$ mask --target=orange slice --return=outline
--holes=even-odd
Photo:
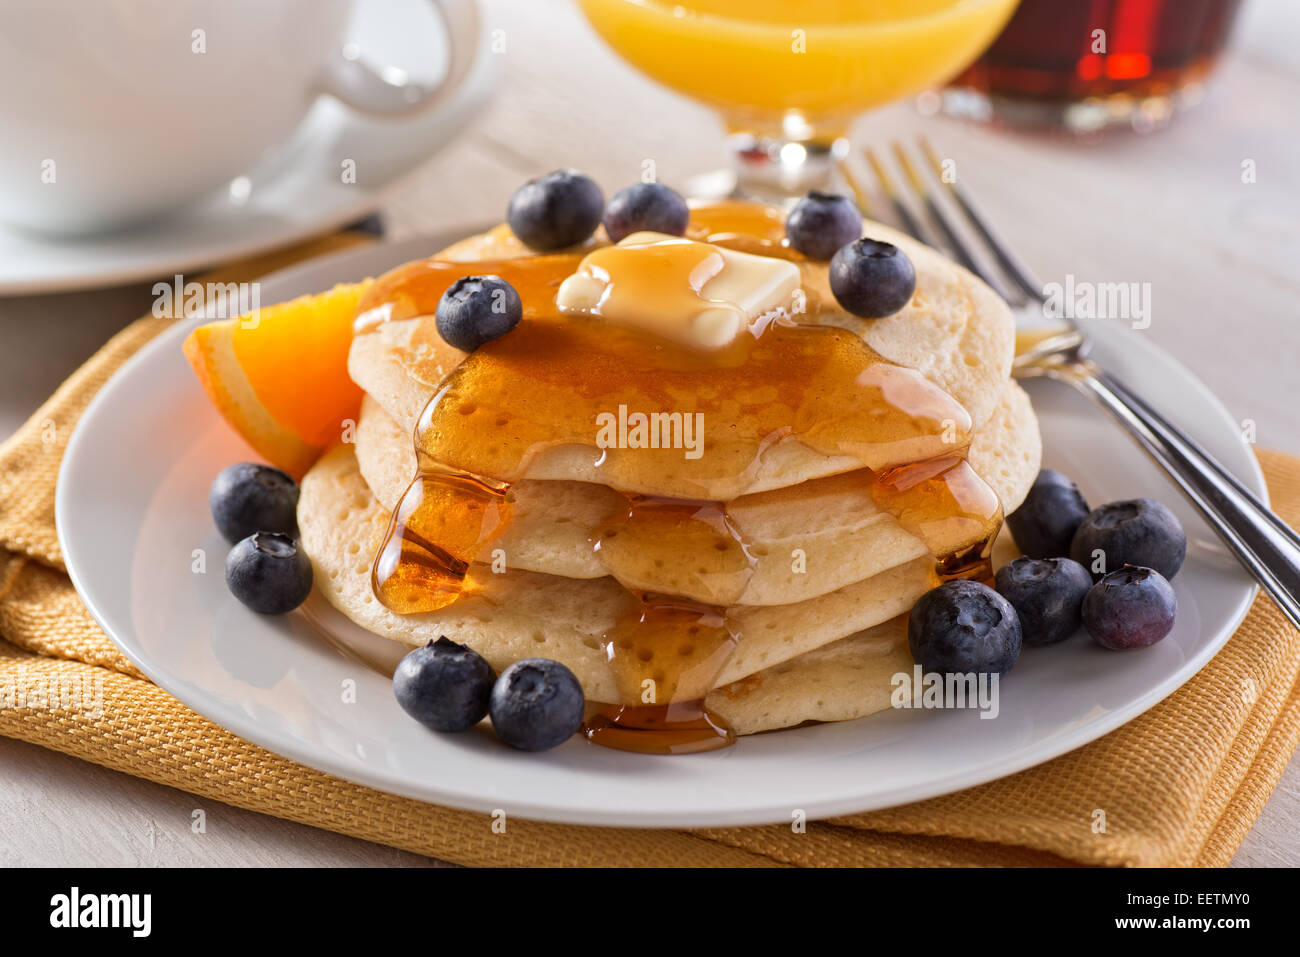
[[[358,416],[362,393],[346,371],[357,304],[371,280],[359,283],[338,285],[329,291],[260,309],[258,314],[211,322],[195,328],[184,342],[184,352],[207,395],[224,418],[262,456],[298,479],[326,448],[341,438],[347,422]]]

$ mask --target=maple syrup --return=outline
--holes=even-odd
[[[625,491],[627,507],[603,522],[590,545],[637,598],[636,610],[601,639],[622,700],[596,705],[584,726],[588,738],[606,746],[651,753],[685,753],[727,746],[735,735],[702,705],[740,639],[726,608],[742,595],[756,565],[749,546],[727,517],[725,503],[750,489],[768,448],[785,439],[858,463],[875,501],[932,550],[940,577],[988,577],[990,545],[1002,519],[998,498],[965,461],[973,424],[964,406],[919,373],[881,358],[856,334],[815,322],[822,303],[808,302],[809,324],[784,315],[754,326],[723,349],[705,352],[622,325],[559,313],[555,293],[581,262],[580,252],[461,263],[430,260],[406,265],[375,281],[361,305],[356,334],[371,332],[387,321],[432,314],[445,288],[461,276],[495,274],[513,284],[524,304],[524,319],[513,331],[480,347],[443,376],[449,350],[426,321],[400,356],[411,376],[438,387],[415,427],[420,472],[397,506],[372,568],[374,594],[388,607],[403,614],[441,609],[459,598],[469,564],[511,521],[507,492],[549,448],[588,447],[606,485]],[[724,202],[694,209],[688,237],[742,251],[797,260],[776,212],[751,204]],[[701,416],[704,454],[690,459],[681,448],[597,448],[597,416],[622,408]],[[667,563],[690,581],[690,593],[712,595],[712,604],[638,590],[635,583]],[[658,288],[640,278],[634,284],[639,295],[690,296],[699,289]],[[699,300],[681,299],[681,309],[697,308]]]
[[[714,750],[734,744],[735,732],[705,708],[703,699],[670,703],[662,707],[615,705],[600,705],[585,719],[584,732],[588,739],[603,746],[645,754],[687,754]]]
[[[389,529],[372,565],[372,588],[388,608],[402,615],[430,611],[447,606],[459,598],[469,566],[482,548],[503,533],[511,518],[506,486],[487,482],[470,475],[430,467],[421,471],[404,492],[390,520]]]

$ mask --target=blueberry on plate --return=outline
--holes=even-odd
[[[293,538],[280,533],[257,532],[238,542],[226,556],[225,577],[228,588],[235,597],[255,612],[270,615],[287,613],[302,604],[310,593],[313,581],[312,564]]]
[[[1013,606],[994,590],[980,583],[967,580],[955,580],[942,584],[923,595],[913,608],[908,621],[908,640],[912,655],[926,673],[957,674],[1004,674],[1012,668],[1019,656],[1022,642],[1021,624]]]
[[[397,702],[411,717],[433,730],[443,732],[460,732],[473,726],[488,714],[489,701],[496,675],[486,660],[467,646],[452,641],[444,636],[408,653],[397,666],[393,678],[393,688]]]
[[[995,589],[1015,608],[1021,624],[1022,641],[1024,645],[1037,646],[1057,643],[1073,635],[1082,626],[1081,609],[1084,597],[1093,586],[1092,578],[1084,567],[1069,558],[1040,559],[1020,557],[1002,566],[996,574]]]
[[[447,343],[466,352],[471,352],[487,342],[504,335],[518,325],[522,318],[522,302],[518,293],[510,283],[494,275],[466,276],[455,281],[442,296],[436,308],[435,315],[437,329]]]
[[[687,203],[679,193],[659,182],[634,184],[619,191],[613,196],[604,210],[603,225],[612,242],[618,242],[630,234],[640,231],[651,231],[678,236],[685,234],[690,214]]]
[[[840,248],[831,259],[829,269],[830,287],[839,305],[852,314],[864,318],[882,318],[898,312],[910,301],[915,290],[916,279],[913,265],[907,255],[892,244],[863,237]]]
[[[530,248],[541,251],[551,251],[579,243],[590,237],[600,223],[605,205],[603,194],[594,181],[574,169],[556,170],[526,183],[511,196],[506,215],[508,224],[515,235]]]
[[[519,660],[503,671],[492,689],[489,712],[493,726],[501,739],[514,748],[527,751],[545,750],[561,744],[578,731],[583,721],[585,701],[581,686],[574,674],[563,664],[550,659],[534,658]]]
[[[1125,565],[1143,566],[1157,570],[1165,579],[1172,579],[1181,567],[1186,553],[1186,535],[1177,518],[1169,508],[1149,497],[1110,503],[1099,507],[1087,516],[1076,531],[1071,544],[1069,555],[1092,572],[1094,579],[1100,579],[1109,571]]]
[[[1072,540],[1077,529],[1089,513],[1090,509],[1075,483],[1062,473],[1049,469],[1042,469],[1038,475],[1021,505],[1007,517],[1006,523],[1021,551],[1030,558],[1044,559],[1069,555]]]
[[[1176,617],[1177,603],[1175,594],[1167,579],[1154,569],[1130,565],[1111,572],[1089,590],[1082,605],[1082,619],[1087,632],[1102,646],[1112,650],[1123,650],[1151,645],[1161,640],[1172,630]]]
[[[785,230],[791,246],[807,257],[821,261],[830,260],[838,250],[862,236],[862,218],[855,204],[843,195],[811,191],[798,201],[786,219]]]
[[[229,465],[217,475],[210,488],[209,507],[216,527],[229,543],[234,544],[258,531],[277,532],[292,536],[297,534],[296,510],[299,497],[299,487],[288,474],[271,466],[247,462]]]

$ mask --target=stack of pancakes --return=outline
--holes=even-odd
[[[936,584],[935,560],[924,543],[876,505],[853,462],[821,455],[789,438],[769,447],[743,489],[718,487],[728,518],[745,542],[755,566],[739,594],[721,594],[715,581],[696,572],[691,555],[658,568],[592,549],[603,523],[628,505],[625,493],[672,496],[672,488],[609,488],[589,448],[559,447],[539,458],[510,492],[515,520],[472,564],[463,597],[436,612],[398,616],[372,593],[371,565],[398,501],[418,469],[412,439],[418,417],[444,376],[465,356],[436,336],[433,315],[391,321],[354,341],[348,368],[366,394],[354,441],[331,450],[304,478],[299,512],[302,541],[314,564],[318,588],[334,606],[370,632],[414,646],[444,636],[473,647],[499,671],[522,657],[552,657],[574,670],[590,702],[625,703],[601,640],[637,606],[631,590],[679,596],[704,604],[724,605],[740,637],[705,704],[739,734],[862,716],[889,707],[892,675],[913,669],[905,634],[905,615],[919,597]],[[911,303],[893,317],[866,321],[838,312],[821,319],[858,334],[882,357],[919,372],[965,406],[975,426],[968,460],[1010,513],[1020,504],[1039,468],[1040,444],[1036,420],[1025,393],[1010,378],[1015,326],[1006,305],[978,279],[935,252],[884,226],[868,222],[866,234],[898,245],[913,261],[918,283]],[[511,258],[530,254],[503,226],[439,252],[437,258],[460,261]],[[825,263],[803,263],[803,286],[830,302]]]

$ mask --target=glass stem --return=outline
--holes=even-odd
[[[734,132],[727,137],[736,177],[733,194],[738,197],[780,203],[796,198],[813,189],[829,189],[837,162],[848,154],[848,141],[846,137],[789,139],[746,132]]]

